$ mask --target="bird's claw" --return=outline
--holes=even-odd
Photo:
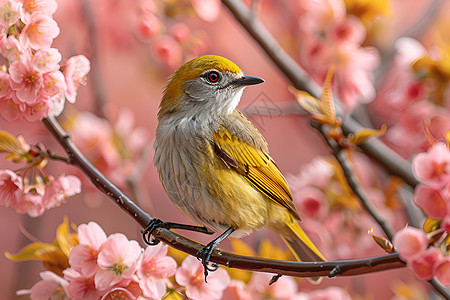
[[[170,223],[161,221],[160,219],[153,218],[145,229],[141,230],[144,242],[148,245],[153,246],[157,245],[160,241],[151,237],[152,232],[157,228],[159,227],[163,227],[169,229],[170,229]]]
[[[201,261],[204,268],[205,283],[207,281],[208,272],[213,272],[217,270],[221,266],[218,264],[214,263],[210,264],[210,259],[215,247],[216,246],[211,243],[209,244],[199,251],[198,251],[196,255],[197,259]]]

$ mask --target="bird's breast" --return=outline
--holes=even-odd
[[[226,165],[214,151],[212,141],[212,131],[211,138],[186,132],[177,128],[169,128],[160,124],[157,130],[154,162],[159,174],[162,183],[169,197],[178,208],[188,217],[198,223],[217,231],[222,231],[231,226],[236,229],[250,232],[252,230],[259,229],[267,225],[268,220],[273,218],[274,210],[273,202],[260,192],[240,173]]]

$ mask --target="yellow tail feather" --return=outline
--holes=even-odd
[[[327,261],[324,257],[301,228],[297,221],[290,217],[282,226],[276,226],[275,231],[279,233],[282,237],[293,254],[298,261]]]

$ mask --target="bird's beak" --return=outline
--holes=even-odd
[[[236,86],[244,86],[253,85],[261,83],[265,82],[264,81],[263,79],[256,77],[244,75],[244,76],[240,78],[233,81],[230,83]]]

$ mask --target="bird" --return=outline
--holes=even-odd
[[[286,181],[269,152],[267,142],[257,129],[237,108],[244,90],[248,86],[263,83],[263,79],[247,75],[233,62],[223,57],[215,55],[206,55],[190,60],[172,74],[164,91],[157,116],[158,122],[154,147],[154,163],[165,191],[170,199],[179,210],[199,226],[186,225],[186,229],[201,231],[206,233],[217,232],[221,234],[197,253],[197,257],[202,261],[206,279],[208,272],[218,269],[218,264],[209,265],[211,256],[215,248],[228,236],[240,238],[254,231],[267,227],[279,234],[298,261],[325,261],[324,257],[298,224],[301,218],[293,202],[292,194]],[[149,233],[159,226],[170,228],[183,228],[183,224],[164,222],[154,219],[145,232]]]

